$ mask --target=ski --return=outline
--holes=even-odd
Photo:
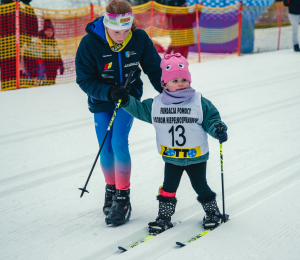
[[[148,235],[132,244],[126,247],[118,246],[118,249],[124,252],[128,251],[128,250],[133,248],[151,239],[155,237],[157,235],[153,235],[149,234]],[[181,221],[177,221],[173,223],[173,227],[177,226],[179,224],[183,222]]]
[[[193,237],[184,243],[180,242],[176,242],[177,245],[183,247],[192,242],[202,237],[208,233],[209,233],[213,230],[206,230],[197,235]]]
[[[181,242],[176,242],[176,246],[177,245],[181,247],[183,247],[192,242],[204,236],[217,228],[224,223],[223,221],[220,225],[213,229],[209,230],[205,230],[197,235],[193,237],[187,241],[183,243]],[[226,222],[229,220],[229,215],[225,214],[225,216]]]

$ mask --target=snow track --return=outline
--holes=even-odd
[[[173,221],[184,220],[181,224],[125,253],[121,253],[117,248],[120,244],[125,246],[146,235],[148,222],[153,221],[157,213],[158,204],[155,199],[158,187],[162,184],[164,163],[156,151],[155,132],[150,124],[135,120],[130,136],[130,148],[132,159],[131,198],[133,210],[130,222],[117,228],[106,227],[102,211],[104,180],[98,163],[87,188],[91,192],[80,199],[79,187],[83,187],[99,148],[93,128],[93,117],[87,110],[86,97],[76,84],[71,84],[4,92],[0,93],[1,120],[0,138],[0,208],[1,214],[0,259],[15,260],[34,259],[173,259],[230,259],[299,259],[299,233],[300,225],[296,218],[300,213],[298,199],[300,195],[299,113],[300,109],[300,93],[299,56],[288,50],[191,65],[193,86],[214,104],[220,112],[223,120],[228,126],[229,141],[223,145],[226,208],[231,220],[206,236],[181,249],[175,246],[175,241],[184,241],[202,231],[201,222],[204,214],[187,176],[183,175],[177,194],[178,202]],[[218,205],[222,211],[219,151],[218,142],[209,137],[210,151],[207,176],[209,185],[218,195]],[[144,75],[144,99],[157,95]]]
[[[94,122],[90,120],[92,119],[79,119],[77,120],[73,120],[75,121],[65,123],[52,125],[34,129],[32,129],[25,131],[17,132],[17,133],[0,136],[0,145],[5,144],[9,144],[14,142],[18,142],[30,139],[34,139],[38,137],[43,137],[43,136],[59,132],[74,130],[81,127],[87,127],[85,126],[90,125]]]
[[[300,181],[300,168],[299,155],[296,156],[265,171],[259,173],[227,190],[226,195],[226,201],[229,206],[226,212],[230,212],[230,220],[234,221],[236,217],[254,208],[259,204],[271,198],[281,192],[295,185],[299,185]],[[183,223],[170,230],[143,244],[122,254],[126,254],[126,259],[156,259],[172,250],[176,249],[175,241],[185,241],[190,238],[203,231],[200,220],[204,213],[202,210],[195,213],[195,209],[199,206],[195,204],[176,212],[176,217],[172,217],[174,221],[183,220]],[[123,239],[118,241],[115,248],[111,248],[101,251],[94,255],[95,259],[115,259],[120,253],[119,251],[110,258],[106,258],[110,251],[115,251],[118,245],[126,246],[136,240],[140,239],[147,234],[146,229],[144,232],[140,231]],[[213,232],[221,232],[222,226]],[[219,199],[218,203],[221,209],[222,202]],[[300,229],[300,224],[298,225]]]

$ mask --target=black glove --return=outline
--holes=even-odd
[[[216,130],[215,137],[219,140],[220,144],[221,144],[227,141],[228,140],[228,136],[226,130],[223,129],[221,132],[217,132]]]
[[[113,101],[118,102],[120,98],[121,99],[122,99],[121,105],[125,105],[128,101],[129,96],[128,95],[128,90],[122,87],[115,87],[113,86],[109,89],[108,94],[108,99]]]

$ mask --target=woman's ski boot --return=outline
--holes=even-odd
[[[103,209],[103,213],[106,215],[108,215],[111,209],[113,202],[112,197],[113,199],[113,195],[115,195],[116,191],[115,185],[112,185],[106,184],[105,193],[105,199]]]
[[[222,214],[221,214],[217,205],[216,199],[216,195],[214,192],[213,195],[209,197],[204,199],[199,197],[199,195],[197,199],[201,204],[206,214],[203,219],[203,225],[204,229],[212,230],[213,229],[219,226],[222,222]]]
[[[107,225],[109,225],[118,226],[124,224],[128,221],[129,221],[131,214],[131,210],[132,210],[130,202],[130,198],[129,193],[130,195],[130,191],[129,189],[127,190],[116,190],[116,192],[114,196],[113,197],[113,203],[110,211],[107,216],[105,220]]]
[[[157,199],[159,202],[159,208],[158,217],[157,217],[155,222],[152,222],[148,223],[149,227],[149,233],[152,235],[156,235],[161,233],[168,229],[173,227],[173,225],[171,222],[171,216],[175,213],[175,209],[177,201],[178,200],[174,197],[172,198],[168,197],[164,197],[158,194]]]

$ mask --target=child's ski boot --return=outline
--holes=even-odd
[[[214,192],[213,195],[210,197],[204,199],[199,197],[199,195],[197,199],[201,204],[206,214],[203,219],[203,225],[204,229],[212,230],[213,229],[219,226],[222,222],[222,214],[221,214],[217,205],[216,199],[216,195]]]
[[[158,201],[159,199],[159,208],[158,217],[157,217],[155,222],[152,222],[148,223],[149,227],[149,233],[152,235],[156,235],[161,233],[168,229],[173,227],[173,225],[171,222],[171,216],[175,213],[175,209],[177,201],[178,200],[174,197],[172,198],[168,197],[164,197],[158,194],[157,199]]]
[[[113,199],[113,195],[115,195],[116,191],[115,185],[111,185],[107,184],[105,190],[105,199],[103,209],[103,213],[106,215],[108,215],[111,209],[113,202],[112,197]]]
[[[111,224],[114,226],[118,226],[124,224],[128,221],[129,221],[131,214],[131,209],[130,198],[129,193],[130,195],[130,191],[129,189],[127,190],[116,190],[116,194],[114,195],[113,196],[113,203],[110,211],[107,216],[105,220],[107,225]]]

